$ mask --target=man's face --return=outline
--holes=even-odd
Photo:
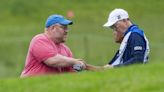
[[[114,38],[116,43],[121,43],[123,39],[125,31],[127,31],[125,29],[125,25],[124,21],[120,21],[116,22],[113,26],[111,26],[112,31],[113,29]]]
[[[54,25],[52,30],[51,31],[52,34],[55,41],[57,41],[57,43],[64,43],[67,39],[68,35],[67,37],[68,32],[68,28],[67,25],[55,24],[57,25]]]

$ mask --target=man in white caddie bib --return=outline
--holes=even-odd
[[[148,60],[148,55],[150,50],[149,47],[149,43],[142,29],[141,29],[136,25],[134,24],[130,21],[128,13],[123,9],[114,9],[109,15],[109,17],[107,23],[104,24],[104,27],[107,27],[112,29],[114,34],[114,38],[116,43],[120,43],[120,47],[113,58],[108,64],[103,67],[108,68],[123,66],[139,63],[146,63]]]

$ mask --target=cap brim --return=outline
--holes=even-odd
[[[114,25],[115,22],[108,22],[110,21],[107,22],[102,26],[107,27],[112,27],[110,26]]]
[[[65,25],[72,25],[74,23],[72,21],[68,20],[62,20],[64,21],[60,22],[60,24]]]

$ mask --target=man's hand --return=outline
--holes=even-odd
[[[80,59],[74,59],[74,63],[73,68],[78,71],[85,70],[86,69],[86,65],[84,60]]]
[[[108,64],[106,65],[104,65],[104,69],[109,69],[113,68],[113,66]]]

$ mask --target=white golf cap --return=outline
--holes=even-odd
[[[102,26],[106,27],[110,27],[120,20],[126,19],[130,17],[129,16],[127,12],[128,11],[126,11],[123,9],[115,9],[109,14],[108,21]]]

